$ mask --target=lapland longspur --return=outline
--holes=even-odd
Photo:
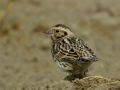
[[[52,45],[53,43],[51,51],[52,53],[53,58],[56,63],[60,69],[68,73],[68,76],[66,76],[65,80],[70,80],[70,81],[75,79],[76,78],[80,78],[80,79],[86,76],[86,72],[87,72],[89,67],[92,63],[93,62],[97,61],[98,60],[99,60],[96,56],[94,52],[92,50],[84,41],[79,38],[77,38],[71,30],[70,28],[63,24],[58,24],[54,26],[50,29],[46,31],[45,32],[47,35],[48,33],[51,38],[52,42]]]

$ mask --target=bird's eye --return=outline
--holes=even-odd
[[[60,32],[58,31],[60,30],[56,30],[56,33]]]

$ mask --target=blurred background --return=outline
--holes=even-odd
[[[51,41],[49,37],[43,33],[43,32],[56,24],[61,23],[65,24],[70,27],[72,31],[76,34],[76,36],[82,39],[95,51],[97,56],[102,60],[94,63],[90,68],[89,76],[90,75],[102,76],[105,77],[120,78],[120,59],[119,61],[120,53],[120,40],[119,42],[120,36],[120,0],[68,0],[30,0],[0,0],[0,90],[6,88],[13,88],[17,87],[34,85],[37,86],[41,86],[61,81],[65,77],[66,73],[62,72],[57,66],[52,59],[51,53],[50,48],[51,50]]]

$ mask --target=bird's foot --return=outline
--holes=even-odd
[[[76,78],[81,79],[87,76],[85,75],[80,74],[76,74],[74,75],[70,75],[65,77],[64,80],[67,80],[71,82],[72,81],[76,79]]]

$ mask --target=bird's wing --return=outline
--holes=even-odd
[[[82,40],[78,38],[72,37],[74,38],[70,38],[62,40],[60,44],[59,45],[59,50],[57,51],[59,51],[56,55],[56,57],[60,59],[61,61],[72,62],[86,62],[93,61],[97,61],[98,59],[90,47]]]

